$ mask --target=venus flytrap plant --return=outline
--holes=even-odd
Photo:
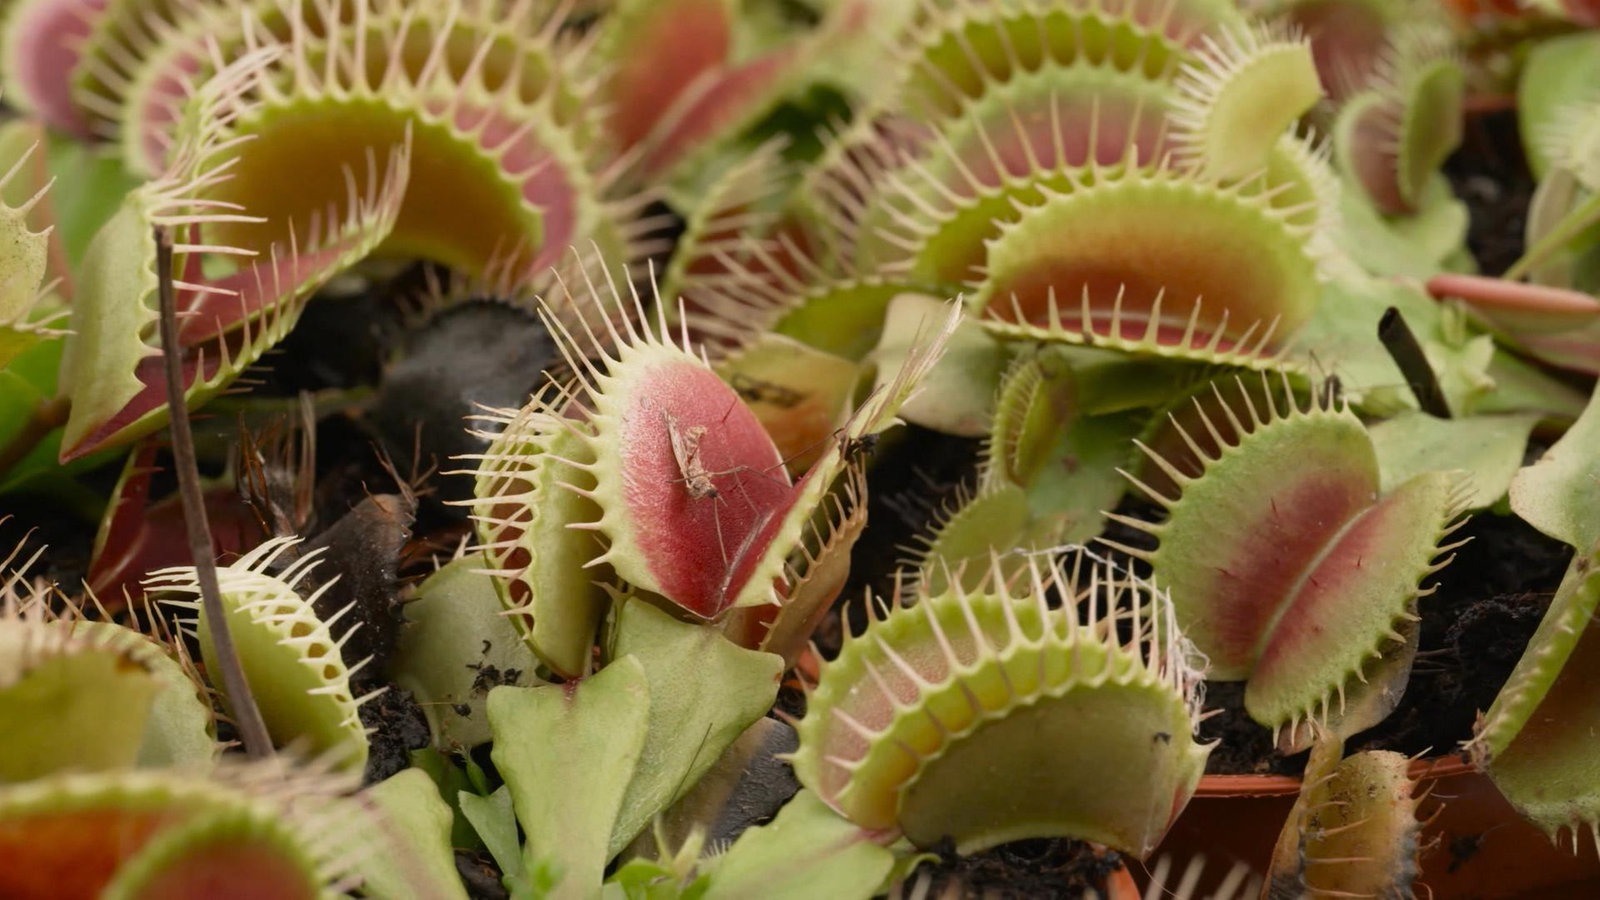
[[[1304,746],[1308,726],[1318,724],[1343,737],[1380,721],[1400,699],[1415,647],[1416,601],[1422,579],[1448,562],[1455,545],[1439,546],[1463,507],[1462,485],[1452,473],[1424,472],[1380,496],[1380,468],[1370,437],[1350,408],[1323,395],[1302,402],[1287,388],[1264,382],[1263,400],[1253,398],[1240,381],[1235,400],[1216,392],[1216,406],[1197,410],[1202,431],[1175,426],[1200,474],[1146,450],[1151,460],[1178,489],[1172,496],[1146,486],[1140,489],[1169,512],[1165,521],[1154,524],[1113,514],[1112,518],[1160,539],[1153,552],[1114,545],[1150,563],[1156,579],[1171,591],[1179,623],[1212,664],[1211,678],[1246,682],[1245,709],[1292,745]]]
[[[837,575],[817,576],[854,541],[838,537],[860,530],[850,488],[830,511],[823,508],[829,488],[858,464],[843,445],[885,428],[939,353],[957,319],[953,314],[852,416],[831,446],[798,481],[792,481],[774,443],[744,402],[691,346],[683,328],[674,336],[659,302],[652,317],[637,294],[602,299],[602,288],[592,282],[566,308],[579,310],[580,338],[547,308],[545,318],[575,379],[570,386],[552,386],[521,411],[495,416],[504,427],[479,466],[475,512],[481,541],[524,635],[535,635],[541,615],[552,619],[549,641],[532,640],[529,646],[564,674],[579,675],[600,609],[590,584],[609,569],[623,584],[622,593],[643,592],[703,620],[719,621],[734,608],[776,606],[778,616],[810,621],[830,595],[818,585],[838,582]],[[762,633],[742,618],[725,623],[752,641]],[[620,323],[602,312],[596,325],[582,310],[624,309]],[[773,623],[769,633],[785,633],[793,624]],[[821,524],[811,522],[818,509],[825,510]],[[552,565],[534,565],[543,554]]]
[[[824,802],[864,829],[898,831],[922,848],[949,837],[962,853],[1025,837],[1067,835],[1099,841],[1140,856],[1150,852],[1194,789],[1209,749],[1195,744],[1199,676],[1164,593],[1107,565],[1086,562],[1080,553],[1072,563],[1035,556],[1023,576],[1008,580],[998,556],[991,556],[990,578],[972,592],[952,581],[940,594],[897,595],[863,632],[847,639],[837,659],[826,664],[799,726],[801,744],[793,759],[798,777]],[[1088,718],[1100,724],[1092,730],[1080,727]],[[991,773],[987,779],[972,779],[974,770]]]

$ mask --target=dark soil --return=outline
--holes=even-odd
[[[942,858],[936,863],[926,863],[918,867],[916,876],[907,885],[908,893],[926,884],[931,888],[922,896],[937,897],[984,898],[988,900],[1008,900],[1014,898],[1033,900],[1065,900],[1099,896],[1098,890],[1107,876],[1121,865],[1121,857],[1112,851],[1100,856],[1086,843],[1062,839],[1037,839],[1009,843],[966,857],[957,856],[952,847],[935,848]]]
[[[1515,110],[1503,110],[1470,117],[1466,123],[1462,145],[1446,162],[1444,171],[1457,197],[1467,204],[1470,220],[1467,242],[1484,275],[1496,275],[1506,270],[1523,252],[1526,215],[1536,184],[1529,170],[1518,134]]]
[[[393,686],[376,697],[361,704],[359,712],[362,723],[369,731],[370,751],[364,779],[367,784],[379,782],[409,767],[411,763],[410,752],[430,745],[431,737],[425,714],[410,693]]]

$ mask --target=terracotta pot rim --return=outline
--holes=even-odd
[[[1299,793],[1303,781],[1299,776],[1238,774],[1210,774],[1202,776],[1194,797],[1260,797],[1293,795]],[[1477,771],[1458,754],[1421,758],[1412,761],[1407,772],[1415,780],[1444,778]]]

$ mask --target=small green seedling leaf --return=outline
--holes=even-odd
[[[531,888],[518,834],[518,825],[509,786],[504,785],[488,796],[462,791],[458,794],[458,805],[463,817],[468,821],[501,870],[503,884],[516,896],[522,896]]]
[[[651,688],[644,665],[634,657],[621,657],[590,678],[572,684],[532,688],[500,687],[489,692],[488,715],[495,739],[492,757],[510,791],[518,821],[527,837],[522,857],[535,880],[548,876],[555,886],[552,897],[588,897],[599,891],[611,854],[610,845],[629,784],[639,770],[649,733]]]

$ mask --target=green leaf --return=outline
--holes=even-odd
[[[368,896],[388,900],[465,900],[468,896],[457,872],[451,841],[452,812],[425,771],[409,768],[368,789],[364,795],[377,807],[378,819],[384,827],[379,838],[372,842],[374,852],[362,858],[360,869],[366,880],[362,891]]]
[[[60,240],[69,264],[75,269],[83,260],[92,238],[117,210],[125,196],[139,186],[140,180],[124,168],[116,147],[102,147],[72,140],[57,138],[51,140],[48,149],[49,168],[58,176],[52,194]]]
[[[1467,506],[1473,510],[1491,506],[1503,497],[1522,464],[1530,432],[1541,417],[1535,413],[1475,417],[1441,420],[1418,411],[1405,411],[1386,421],[1371,426],[1368,431],[1378,454],[1382,491],[1386,493],[1416,475],[1431,471],[1465,470],[1471,485]]]
[[[807,900],[819,897],[870,897],[876,892],[894,865],[894,854],[874,841],[872,835],[839,816],[807,789],[790,801],[770,824],[746,831],[716,863],[706,900],[759,897],[769,900]]]
[[[649,728],[651,687],[644,666],[637,658],[623,657],[588,679],[565,685],[530,688],[496,687],[488,697],[488,714],[495,741],[491,756],[511,793],[518,820],[527,836],[524,857],[530,872],[550,872],[557,887],[554,897],[586,897],[598,894],[611,853],[608,843],[620,814],[625,793],[641,761]]]
[[[505,616],[492,577],[480,572],[487,564],[480,552],[449,563],[424,581],[405,608],[406,622],[389,672],[398,686],[411,692],[426,713],[436,745],[445,748],[471,748],[487,742],[491,735],[485,712],[487,689],[481,685],[484,672],[497,671],[503,680],[494,683],[519,683],[510,673],[519,673],[521,683],[532,683],[537,661],[522,641],[510,618]]]
[[[1343,227],[1336,232],[1339,245],[1360,267],[1372,275],[1426,278],[1450,268],[1450,258],[1465,245],[1469,217],[1466,205],[1455,196],[1448,181],[1442,175],[1434,175],[1426,181],[1420,193],[1416,211],[1407,216],[1391,217],[1382,215],[1367,199],[1359,187],[1349,180],[1342,180],[1339,209]]]
[[[685,793],[747,727],[765,714],[775,699],[783,662],[777,655],[737,647],[714,628],[682,622],[644,601],[624,602],[619,612],[613,656],[637,659],[649,683],[649,726],[638,768],[628,786],[610,841],[610,854],[617,853],[640,833],[650,820]]]
[[[1552,123],[1558,121],[1568,106],[1594,97],[1593,86],[1600,81],[1600,32],[1584,31],[1574,34],[1537,41],[1528,54],[1517,90],[1518,132],[1522,137],[1529,165],[1536,177],[1543,179],[1551,162],[1539,137]]]
[[[502,871],[504,884],[517,896],[521,896],[526,888],[527,872],[521,851],[516,818],[509,786],[503,786],[487,797],[461,790],[457,797],[459,810],[471,825]]]
[[[1577,421],[1536,463],[1519,471],[1510,485],[1511,508],[1523,519],[1545,534],[1579,548],[1594,547],[1600,540],[1600,442],[1600,391],[1596,391]]]

